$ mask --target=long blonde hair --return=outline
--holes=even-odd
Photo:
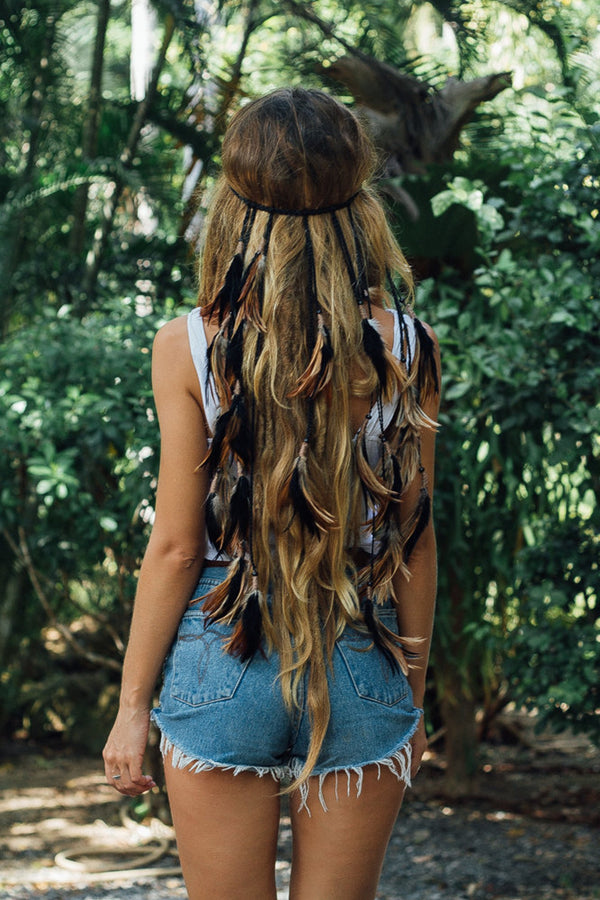
[[[386,286],[400,307],[398,279],[409,302],[413,294],[410,269],[388,226],[382,206],[369,184],[376,163],[373,149],[357,118],[342,104],[318,90],[283,89],[247,104],[233,117],[222,147],[223,170],[208,216],[200,278],[199,303],[206,318],[218,318],[220,328],[209,353],[221,411],[207,461],[213,479],[206,508],[208,532],[218,548],[233,559],[225,582],[208,596],[204,606],[210,616],[235,625],[226,649],[244,659],[262,650],[263,642],[280,653],[282,693],[290,709],[297,703],[299,683],[308,672],[307,706],[312,730],[307,762],[293,787],[305,781],[315,765],[329,722],[327,672],[336,639],[347,626],[367,629],[393,665],[405,665],[398,636],[379,623],[375,607],[393,595],[392,578],[405,564],[428,515],[428,494],[424,483],[418,507],[405,525],[400,524],[401,494],[419,470],[419,431],[430,424],[418,404],[422,391],[436,388],[431,343],[416,319],[416,348],[404,337],[402,363],[386,350],[370,316],[371,301],[389,303]],[[380,454],[374,460],[365,443],[367,419],[358,434],[353,433],[350,411],[352,397],[371,398],[374,409],[386,402],[396,404],[392,422],[381,434]],[[366,565],[359,567],[352,553],[367,526],[374,549]]]

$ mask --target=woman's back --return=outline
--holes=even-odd
[[[298,702],[300,682],[309,671],[308,707],[314,725],[311,751],[302,778],[306,777],[318,754],[328,721],[325,671],[336,638],[346,626],[366,628],[391,665],[406,665],[397,639],[380,621],[375,610],[393,594],[393,579],[399,570],[406,572],[409,555],[429,517],[429,495],[424,481],[411,516],[401,509],[403,494],[420,467],[420,430],[430,425],[420,406],[420,397],[435,388],[436,373],[431,340],[419,322],[408,315],[395,280],[399,275],[411,291],[409,268],[387,224],[380,202],[365,183],[374,168],[373,149],[348,109],[319,92],[293,89],[249,103],[233,119],[222,147],[223,175],[213,198],[202,259],[199,301],[209,341],[207,386],[214,387],[219,412],[205,463],[212,479],[206,506],[206,529],[218,555],[231,561],[226,578],[208,597],[204,606],[211,620],[235,623],[227,650],[244,660],[252,657],[265,642],[280,654],[282,692],[290,709]],[[383,308],[394,301],[395,315]]]
[[[411,274],[368,180],[374,169],[374,153],[357,119],[341,103],[320,92],[291,88],[249,103],[234,116],[223,144],[223,176],[215,189],[207,221],[197,310],[162,327],[153,350],[153,385],[161,433],[161,458],[154,527],[141,569],[123,675],[121,707],[104,752],[107,780],[129,797],[153,784],[141,770],[150,714],[160,730],[167,785],[190,900],[275,900],[274,872],[280,792],[290,792],[294,851],[291,893],[295,900],[372,899],[391,827],[426,744],[422,710],[435,592],[435,540],[430,512],[439,381],[437,347],[430,331],[411,313]],[[163,684],[158,705],[152,708],[152,689],[162,665]],[[205,528],[215,551],[206,552]]]
[[[187,315],[187,336],[200,390],[203,410],[210,437],[214,433],[219,413],[219,403],[213,375],[210,369],[208,351],[219,330],[218,321],[203,319],[201,307],[197,307]],[[413,354],[416,338],[412,321],[408,315],[404,314],[404,326],[401,330],[397,311],[372,305],[372,312],[383,340],[390,352],[400,361],[403,354],[403,337],[408,343],[408,354]],[[358,432],[367,414],[371,413],[366,432],[366,439],[372,458],[376,456],[379,445],[377,411],[371,404],[371,398],[351,396],[349,406],[350,427],[354,433]],[[383,404],[383,421],[386,428],[390,425],[397,404],[397,396]],[[224,558],[207,535],[206,559]],[[370,539],[369,531],[362,528],[360,546],[367,551]],[[188,348],[184,341],[181,352],[187,352]]]

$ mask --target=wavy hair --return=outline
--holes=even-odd
[[[227,650],[246,659],[266,646],[279,651],[283,696],[289,708],[297,704],[300,681],[308,674],[307,706],[312,727],[307,762],[292,788],[306,781],[314,767],[330,720],[327,675],[335,642],[345,627],[366,628],[392,665],[406,667],[401,638],[380,624],[375,609],[393,594],[392,578],[400,568],[407,573],[408,557],[429,516],[428,492],[424,481],[418,506],[407,520],[399,513],[403,490],[420,471],[419,429],[432,426],[418,402],[424,391],[437,389],[431,341],[415,317],[416,345],[403,331],[403,359],[399,362],[384,346],[371,315],[371,302],[397,305],[401,328],[412,297],[411,271],[387,224],[383,208],[369,184],[376,165],[374,150],[358,120],[348,108],[319,90],[281,89],[245,105],[232,119],[222,147],[222,171],[207,220],[200,274],[199,301],[204,318],[219,320],[219,331],[208,352],[221,409],[206,463],[213,478],[206,507],[207,530],[218,550],[232,558],[226,580],[204,600],[208,616],[234,625]],[[357,432],[351,422],[351,400],[368,398],[374,411],[391,402],[395,410],[391,423],[380,427],[377,454],[369,448],[366,431],[371,412]],[[359,566],[354,552],[366,528],[373,548],[366,564]]]

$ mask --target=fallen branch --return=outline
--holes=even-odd
[[[34,565],[23,526],[18,526],[18,542],[16,542],[10,533],[4,528],[2,533],[15,556],[22,564],[28,576],[35,593],[48,619],[49,624],[55,627],[70,647],[74,650],[77,655],[93,665],[98,665],[116,672],[120,673],[122,667],[119,661],[87,649],[75,638],[70,629],[58,620],[46,593],[43,588],[40,577]]]

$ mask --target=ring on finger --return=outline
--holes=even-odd
[[[118,773],[111,776],[113,781],[120,780],[122,776]]]

